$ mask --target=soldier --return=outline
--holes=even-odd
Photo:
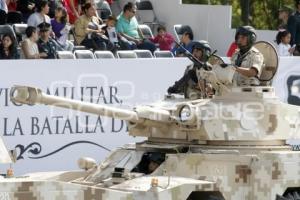
[[[237,44],[239,49],[233,55],[231,59],[232,63],[235,67],[236,73],[234,74],[233,83],[236,86],[251,86],[249,85],[258,86],[260,83],[259,78],[261,74],[262,69],[264,60],[263,55],[255,48],[253,46],[256,40],[256,36],[255,29],[250,26],[242,26],[237,29],[235,36],[235,40]],[[223,67],[225,66],[227,65],[223,65]]]
[[[189,98],[189,95],[187,93],[188,90],[198,88],[198,91],[201,92],[200,89],[198,82],[198,79],[196,71],[200,68],[199,63],[198,64],[194,64],[187,66],[187,68],[185,71],[184,75],[180,80],[176,81],[174,85],[168,88],[168,90],[167,90],[169,94],[174,93],[184,93],[186,98]],[[209,66],[211,65],[207,62],[209,57],[211,53],[211,49],[209,44],[207,41],[201,40],[202,41],[197,41],[193,42],[192,49],[192,55],[197,59],[202,62],[203,62],[203,65]]]
[[[48,56],[44,58],[46,59],[52,59],[56,58],[56,51],[61,48],[57,46],[57,43],[50,38],[50,30],[51,26],[49,23],[45,22],[44,22],[40,24],[39,23],[38,27],[40,31],[40,38],[37,43],[38,44],[39,52],[42,53],[46,53],[47,55]]]
[[[154,172],[161,164],[163,161],[164,163],[165,158],[164,158],[163,154],[156,152],[155,153],[151,153],[149,156],[149,162],[146,174],[150,174]]]

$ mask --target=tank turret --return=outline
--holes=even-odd
[[[212,71],[197,71],[211,83],[215,91],[215,96],[203,99],[187,99],[172,95],[166,95],[164,100],[152,104],[138,106],[130,110],[78,101],[45,94],[39,89],[33,87],[15,86],[11,89],[11,100],[15,102],[32,105],[37,104],[51,105],[120,119],[128,121],[129,135],[147,137],[146,141],[128,145],[114,151],[102,162],[98,166],[91,158],[80,158],[78,164],[83,171],[76,172],[34,173],[24,177],[0,179],[0,191],[12,199],[26,199],[27,196],[42,200],[50,196],[59,199],[85,199],[182,200],[229,200],[266,200],[297,199],[300,195],[300,175],[299,171],[300,151],[294,151],[285,141],[291,138],[299,138],[300,128],[300,111],[299,107],[283,103],[276,97],[274,89],[270,83],[276,72],[278,61],[276,51],[269,43],[257,43],[256,47],[265,55],[265,66],[260,78],[261,86],[236,87],[231,85],[233,74],[231,68],[212,67]],[[0,147],[0,156],[2,152]]]
[[[68,99],[46,94],[37,88],[22,86],[14,86],[11,91],[11,100],[15,102],[32,105],[37,104],[53,105],[59,107],[67,108],[109,117],[117,118],[128,122],[129,135],[147,137],[149,141],[154,142],[203,144],[242,145],[272,145],[285,144],[286,139],[298,137],[299,133],[298,128],[299,109],[295,106],[286,104],[279,101],[275,94],[274,88],[268,85],[276,73],[278,62],[278,57],[272,46],[264,42],[258,42],[255,46],[265,55],[265,66],[262,70],[260,79],[262,83],[261,86],[236,87],[231,84],[234,76],[234,71],[231,67],[223,68],[218,65],[213,65],[211,71],[204,70],[201,67],[197,72],[199,76],[204,78],[212,84],[215,90],[214,98],[194,99],[177,98],[173,95],[166,95],[165,100],[148,105],[141,105],[129,110]]]
[[[15,102],[29,104],[39,104],[52,105],[65,108],[121,119],[128,121],[129,134],[133,136],[142,136],[147,137],[151,141],[158,141],[162,142],[166,140],[169,143],[187,142],[194,143],[214,143],[219,142],[229,145],[235,143],[246,144],[255,143],[264,145],[273,144],[284,143],[286,139],[296,136],[298,124],[299,109],[294,106],[282,103],[275,95],[273,87],[233,87],[226,94],[210,99],[200,99],[191,101],[184,99],[175,99],[174,96],[167,96],[165,100],[151,105],[136,106],[132,111],[124,109],[78,101],[45,94],[40,89],[23,86],[16,86],[12,88],[11,100]]]

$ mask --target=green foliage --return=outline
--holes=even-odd
[[[276,30],[279,24],[278,17],[278,9],[283,6],[287,6],[294,10],[294,0],[183,0],[183,3],[188,4],[198,4],[221,5],[231,5],[233,13],[232,14],[232,27],[235,28],[242,25],[246,25],[248,21],[249,25],[251,25],[257,29]],[[247,4],[244,3],[249,1],[249,17],[247,21],[247,17],[246,19],[247,13]]]

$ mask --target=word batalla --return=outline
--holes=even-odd
[[[40,117],[31,117],[28,121],[28,119],[23,121],[19,118],[12,122],[7,118],[1,119],[2,128],[1,133],[5,136],[43,135],[72,134],[79,134],[102,133],[117,133],[127,131],[126,123],[122,120],[111,118],[98,117],[86,115],[84,116],[76,116],[71,118],[67,118],[64,116]],[[27,126],[29,122],[30,126]]]

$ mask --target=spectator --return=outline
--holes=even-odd
[[[170,51],[172,48],[172,44],[174,43],[174,39],[172,35],[171,34],[166,32],[166,28],[163,26],[159,26],[157,29],[158,34],[157,35],[156,37],[150,39],[150,41],[155,42],[153,43],[158,43],[159,45],[160,50],[166,50]]]
[[[62,46],[64,50],[71,51],[72,51],[74,46],[71,42],[66,39],[68,39],[68,35],[71,27],[67,24],[68,22],[68,18],[67,13],[65,8],[60,6],[55,9],[55,18],[53,19],[51,19],[51,23],[52,29],[54,33],[58,43]]]
[[[27,59],[37,59],[48,56],[44,53],[39,53],[38,47],[36,41],[37,43],[38,38],[38,34],[36,28],[37,27],[32,27],[30,26],[25,30],[27,38],[22,42],[21,46],[22,52],[22,56],[20,57]]]
[[[78,43],[88,48],[91,48],[95,50],[103,50],[112,49],[112,46],[108,39],[105,35],[103,30],[100,28],[101,20],[95,16],[96,14],[95,6],[90,3],[86,3],[83,7],[83,9],[84,15],[80,16],[81,17],[77,19],[75,23],[75,36]]]
[[[278,32],[276,36],[276,41],[278,45],[278,50],[279,56],[292,56],[295,49],[296,48],[291,48],[290,42],[291,38],[291,34],[286,30],[282,30]]]
[[[0,59],[19,59],[20,57],[17,50],[15,38],[12,34],[4,34],[2,38],[2,43],[0,45]]]
[[[228,56],[226,57],[231,57],[236,51],[238,47],[235,41],[233,42],[232,42],[228,50],[226,55]]]
[[[121,1],[119,0],[118,1],[114,1],[115,4],[118,4],[119,9],[115,11],[119,11],[117,13],[123,12],[122,11],[122,10],[126,4],[131,3],[134,5],[136,5],[141,1],[139,0],[121,0]]]
[[[48,0],[49,10],[48,14],[47,14],[50,18],[54,18],[55,16],[55,11],[56,7],[59,7],[61,3],[60,1],[62,0]]]
[[[6,11],[4,12],[7,13],[8,13],[8,8],[6,0],[0,0],[0,10]]]
[[[291,34],[291,41],[290,43],[292,47],[295,44],[300,44],[300,0],[295,0],[295,3],[296,11],[288,18],[287,29]]]
[[[20,11],[22,13],[23,17],[23,22],[26,23],[27,23],[27,21],[29,17],[34,11],[36,1],[34,0],[18,0],[17,5],[17,11]]]
[[[113,0],[105,0],[111,5],[115,2]]]
[[[279,13],[278,18],[280,20],[280,24],[278,28],[279,29],[287,29],[288,17],[289,19],[290,14],[292,9],[286,6],[283,6],[283,7],[279,9]]]
[[[8,0],[7,7],[8,5],[8,9],[9,13],[11,11],[16,11],[17,9],[17,0]]]
[[[36,12],[30,15],[27,22],[28,26],[31,26],[36,27],[40,24],[44,22],[51,24],[50,19],[51,18],[47,15],[49,12],[49,8],[48,1],[46,0],[39,0],[36,6]]]
[[[57,45],[57,43],[53,41],[54,40],[50,38],[50,33],[51,25],[48,23],[44,22],[39,25],[38,26],[40,33],[40,38],[37,43],[38,45],[39,52],[44,53],[48,56],[46,56],[42,58],[49,59],[54,59],[58,56],[56,56],[56,52],[59,48]]]
[[[67,11],[69,18],[70,23],[73,24],[74,24],[76,20],[80,17],[81,11],[81,5],[79,4],[79,0],[64,0],[64,5]]]
[[[109,38],[110,42],[114,45],[114,50],[118,50],[117,49],[119,46],[119,42],[118,35],[116,31],[115,25],[117,22],[117,20],[115,16],[109,16],[106,22],[106,26],[102,27],[102,29],[107,38]]]
[[[179,57],[184,56],[185,52],[185,49],[188,50],[191,54],[192,52],[193,41],[193,37],[194,37],[192,32],[191,32],[185,31],[187,32],[184,32],[180,40],[181,45],[186,49],[181,48],[179,45],[177,45],[170,51],[177,57]]]
[[[121,45],[128,49],[136,49],[134,48],[142,49],[146,49],[152,51],[150,52],[154,52],[156,48],[154,44],[150,41],[142,38],[142,34],[138,27],[138,23],[136,17],[135,18],[136,10],[136,6],[130,2],[124,6],[123,11],[118,17],[117,27],[117,31],[122,37],[121,41],[119,42],[123,43]]]

